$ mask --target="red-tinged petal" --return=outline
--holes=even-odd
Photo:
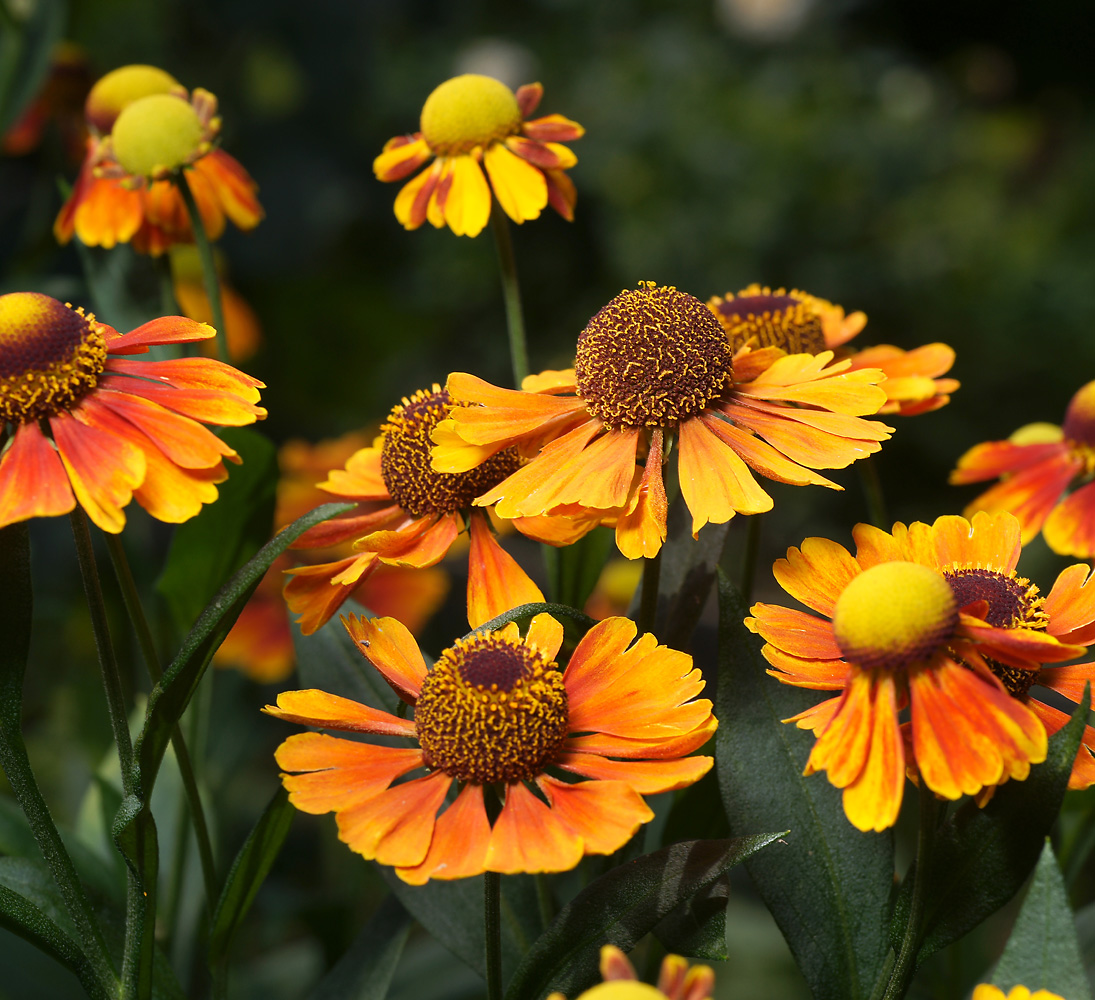
[[[77,504],[64,467],[57,453],[35,422],[17,425],[10,447],[0,457],[0,527],[39,516],[55,516],[70,512]]]
[[[1088,565],[1076,564],[1067,568],[1060,573],[1045,601],[1044,610],[1049,617],[1048,632],[1063,642],[1091,645],[1095,640],[1095,573],[1090,573]]]
[[[390,748],[310,732],[292,735],[275,752],[276,763],[284,772],[308,772],[282,775],[282,782],[289,794],[289,802],[304,813],[319,814],[342,810],[372,797],[388,788],[395,779],[423,766],[423,752],[419,749]]]
[[[781,682],[794,686],[818,690],[840,690],[847,683],[850,667],[843,659],[814,659],[795,656],[784,652],[774,645],[766,644],[762,649],[762,654],[773,668],[767,672]]]
[[[843,696],[837,696],[819,703],[793,716],[780,720],[785,723],[795,723],[797,728],[818,733],[826,729],[843,703]],[[839,686],[843,689],[843,683]]]
[[[451,182],[442,205],[440,193],[438,198],[446,223],[455,235],[477,236],[486,225],[489,219],[491,203],[490,187],[478,162],[470,155],[457,155],[448,160]]]
[[[654,814],[633,787],[624,780],[593,780],[569,785],[544,774],[537,779],[537,783],[549,801],[552,815],[562,826],[581,839],[586,854],[611,854],[625,844],[643,824],[653,818]]]
[[[209,424],[228,426],[244,426],[266,417],[267,411],[235,396],[219,391],[180,389],[153,382],[139,384],[139,380],[127,377],[107,376],[100,379],[99,387],[104,390],[119,390],[150,399],[184,416]]]
[[[1082,702],[1084,687],[1089,682],[1095,692],[1095,662],[1071,665],[1045,668],[1039,671],[1035,683],[1058,692],[1077,704]]]
[[[800,548],[793,547],[788,549],[786,558],[777,560],[773,565],[773,575],[785,591],[811,609],[831,618],[838,598],[845,588],[861,571],[860,566],[842,546],[828,539],[817,537],[804,539]]]
[[[582,137],[585,133],[585,129],[575,121],[566,118],[560,114],[552,114],[529,121],[525,121],[522,127],[523,133],[531,138],[545,142],[565,142],[574,141]]]
[[[404,624],[393,618],[375,618],[370,620],[352,615],[341,617],[342,623],[363,654],[378,670],[400,698],[412,706],[416,703],[427,669],[416,641]]]
[[[774,504],[771,497],[759,486],[746,465],[713,425],[722,422],[713,417],[684,420],[679,424],[679,473],[681,493],[693,518],[692,529],[694,538],[706,523],[725,523],[737,513],[755,514],[770,510]]]
[[[365,801],[340,811],[337,815],[339,838],[353,850],[367,859],[395,867],[413,867],[425,860],[433,835],[437,818],[453,779],[444,772],[436,771],[426,776],[394,786]]]
[[[1021,669],[1029,668],[1038,664],[1062,662],[1081,656],[1086,650],[1085,646],[1062,643],[1052,636],[1042,632],[1024,628],[996,628],[963,614],[955,636],[973,639],[979,646],[984,654]]]
[[[514,518],[509,521],[520,533],[533,540],[557,547],[564,547],[575,543],[601,524],[601,518],[598,514],[583,516],[574,516],[540,515]]]
[[[304,635],[311,635],[326,623],[353,592],[379,565],[379,560],[373,552],[362,556],[352,556],[335,562],[296,568],[289,572],[290,578],[284,587],[284,596],[291,612],[299,616],[297,620]],[[352,567],[352,579],[345,584],[333,583],[336,577],[343,578]]]
[[[624,781],[641,795],[657,794],[690,786],[706,774],[714,764],[713,758],[705,756],[691,756],[667,760],[618,761],[588,753],[564,753],[555,762],[556,766],[587,778],[611,781]]]
[[[108,355],[120,355],[146,353],[149,347],[171,343],[187,343],[201,341],[215,336],[217,331],[207,324],[199,323],[184,316],[171,316],[155,319],[138,327],[130,332],[108,341],[107,345]]]
[[[665,491],[662,468],[663,446],[663,428],[655,428],[651,436],[651,441],[640,483],[629,508],[617,518],[615,534],[617,545],[621,553],[629,559],[652,558],[658,553],[667,536],[667,523],[668,503]]]
[[[494,535],[484,514],[476,512],[470,516],[470,530],[469,575],[467,591],[467,614],[469,626],[476,628],[512,608],[529,603],[541,603],[545,600],[542,593],[513,558],[502,549]]]
[[[675,759],[689,754],[703,746],[713,735],[719,723],[711,715],[707,722],[693,731],[662,739],[632,739],[601,733],[595,733],[568,737],[562,748],[563,753],[571,752],[593,754],[614,758],[648,760]]]
[[[398,221],[408,230],[418,229],[427,219],[428,207],[436,191],[445,161],[439,159],[427,169],[404,185],[395,199],[394,211]]]
[[[530,162],[517,155],[502,143],[491,143],[484,153],[483,162],[499,204],[509,217],[517,223],[538,218],[547,203],[547,188],[543,173]]]
[[[144,449],[147,468],[143,483],[133,491],[134,498],[152,516],[167,523],[182,523],[199,513],[203,505],[215,502],[219,495],[216,485],[227,478],[227,471],[221,463],[205,469],[183,469],[168,459],[151,441]]]
[[[260,398],[259,389],[265,387],[264,383],[231,366],[210,358],[189,358],[159,361],[142,361],[118,357],[108,357],[105,367],[107,372],[133,376],[140,380],[180,389],[196,389],[230,395],[249,403],[257,403]],[[140,394],[137,386],[118,384],[120,388]],[[163,399],[162,395],[151,398]]]
[[[954,471],[950,474],[949,481],[952,485],[962,485],[997,478],[1002,475],[1017,472],[1045,462],[1054,461],[1068,454],[1068,446],[1063,440],[1033,444],[1017,444],[1009,440],[980,443],[961,455]]]
[[[833,355],[827,351],[817,355],[801,354],[786,355],[778,359],[752,381],[745,383],[736,382],[735,390],[751,398],[811,406],[838,414],[859,417],[876,413],[886,400],[886,392],[877,386],[883,375],[875,369],[849,370],[846,362],[837,362],[826,368]]]
[[[545,170],[545,177],[547,188],[549,205],[561,216],[568,221],[573,221],[577,197],[575,185],[568,175],[562,170]]]
[[[389,143],[381,154],[376,157],[373,162],[374,173],[378,180],[386,182],[398,181],[408,176],[429,160],[434,155],[423,138],[413,139],[409,139],[394,146]]]
[[[522,118],[526,118],[536,110],[542,98],[543,86],[538,82],[520,86],[515,93],[518,108]]]
[[[405,882],[412,885],[422,885],[431,878],[450,880],[478,875],[484,871],[491,830],[484,803],[482,786],[467,784],[452,804],[438,817],[428,852],[422,862],[416,866],[396,868],[396,874]]]
[[[331,547],[353,539],[359,538],[378,530],[386,529],[406,519],[406,513],[396,505],[389,504],[360,513],[339,516],[320,523],[303,533],[290,547],[294,549],[315,549]]]
[[[316,689],[280,692],[276,706],[267,706],[262,710],[272,716],[304,725],[341,731],[362,732],[375,734],[414,737],[416,732],[413,720],[402,719],[366,705]]]
[[[815,471],[804,467],[792,461],[759,437],[724,420],[704,416],[704,422],[738,454],[749,467],[771,480],[797,485],[817,485],[837,490],[844,490],[841,486],[824,477]]]
[[[889,392],[888,384],[896,379],[911,377],[923,377],[934,379],[952,369],[956,356],[954,349],[945,343],[936,342],[908,351],[889,345],[877,345],[860,350],[851,356],[852,370],[872,367],[882,369],[888,380],[880,385]]]
[[[215,149],[195,163],[195,171],[208,182],[219,205],[237,227],[245,231],[252,229],[263,219],[265,214],[256,196],[258,186],[243,166],[232,156],[220,149]]]
[[[446,555],[459,533],[462,522],[459,514],[445,514],[440,516],[432,515],[413,523],[403,530],[389,531],[377,531],[355,543],[355,548],[365,552],[376,552],[384,564],[414,568],[422,568],[435,565]]]
[[[555,816],[554,811],[539,800],[521,783],[506,785],[505,803],[493,827],[485,861],[486,870],[508,874],[565,871],[575,868],[583,854],[583,839],[574,833]]]
[[[1068,787],[1074,790],[1083,790],[1095,783],[1095,729],[1085,725],[1080,747],[1078,749],[1069,780]],[[1031,697],[1027,703],[1032,712],[1037,716],[1044,726],[1048,736],[1052,736],[1070,721],[1070,716]]]
[[[119,533],[126,523],[123,509],[133,498],[135,490],[146,477],[148,465],[146,454],[140,443],[142,435],[137,431],[130,429],[118,418],[110,421],[111,414],[80,408],[75,414],[59,413],[52,416],[49,421],[59,456],[64,466],[76,500],[95,524],[103,530],[112,533]]]
[[[797,610],[785,608],[780,606],[758,603],[749,610],[754,617],[745,619],[745,623],[749,629],[780,649],[797,657],[820,660],[841,658],[842,654],[835,640],[832,623]]]
[[[993,514],[978,510],[970,520],[956,515],[945,515],[936,519],[931,528],[937,567],[941,569],[973,567],[993,570],[1005,575],[1010,574],[1015,568],[1022,550],[1021,528],[1017,519],[1004,510]]]
[[[78,175],[71,192],[54,221],[53,232],[59,244],[64,245],[70,241],[75,231],[75,212],[80,203],[85,199],[90,186],[96,181],[93,172],[98,141],[94,138],[89,136],[86,141],[86,152]]]
[[[1081,487],[1067,497],[1050,512],[1043,527],[1043,533],[1048,546],[1058,554],[1087,559],[1095,557],[1095,483],[1090,483]]]
[[[82,243],[89,246],[100,246],[108,250],[119,243],[128,242],[138,230],[143,220],[143,203],[140,191],[123,188],[115,179],[93,178],[75,209],[73,215],[73,226],[75,234]]]
[[[554,143],[546,143],[518,136],[511,136],[505,140],[505,147],[515,154],[541,170],[552,169],[566,170],[577,164],[577,157],[565,146]]]
[[[873,724],[870,739],[870,748],[863,768],[858,777],[844,788],[843,803],[845,813],[852,825],[863,831],[881,831],[893,826],[897,819],[903,795],[905,778],[905,753],[897,718],[897,709],[893,676],[887,674],[880,678],[874,689]]]
[[[838,788],[843,788],[857,780],[865,768],[873,747],[876,708],[883,712],[884,706],[877,705],[882,679],[878,673],[856,669],[851,672],[844,692],[828,726],[818,734],[818,738],[808,760],[805,775],[825,770],[831,783]],[[897,725],[896,710],[894,710],[893,726]]]

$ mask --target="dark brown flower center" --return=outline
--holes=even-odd
[[[475,498],[493,487],[515,471],[521,465],[515,449],[505,449],[467,473],[437,473],[431,468],[432,430],[450,414],[451,407],[448,393],[435,384],[431,391],[421,390],[392,409],[387,421],[382,427],[381,473],[390,495],[406,511],[416,517],[453,512],[469,508]]]
[[[415,709],[415,723],[427,766],[475,784],[509,783],[536,778],[558,753],[568,733],[568,700],[560,670],[536,651],[518,640],[505,639],[496,634],[460,640],[444,652],[426,676]]]
[[[751,286],[736,295],[728,294],[725,298],[716,297],[708,303],[723,326],[735,351],[753,339],[756,347],[777,347],[789,353],[804,353],[817,354],[826,349],[826,345],[820,316],[804,301],[781,290],[774,293],[758,286]]]
[[[699,300],[672,287],[658,287],[648,281],[636,290],[625,290],[604,307],[590,320],[579,339],[575,365],[578,392],[587,402],[589,410],[611,427],[671,426],[695,416],[727,390],[732,376],[732,353],[726,335],[713,315]]]

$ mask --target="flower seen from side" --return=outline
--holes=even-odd
[[[419,132],[390,139],[372,166],[380,181],[402,181],[426,164],[431,164],[402,188],[395,201],[395,214],[403,226],[412,231],[427,221],[436,228],[447,226],[457,235],[477,236],[488,223],[493,198],[516,224],[537,218],[548,203],[562,216],[571,221],[576,200],[575,186],[565,172],[576,164],[577,158],[565,144],[583,136],[583,127],[557,113],[529,120],[543,97],[540,83],[521,86],[515,93],[497,79],[477,74],[464,74],[445,81],[430,94],[422,109]]]
[[[665,541],[667,504],[662,465],[676,451],[681,493],[692,515],[694,535],[706,524],[770,510],[774,503],[752,474],[785,483],[842,488],[814,470],[842,468],[879,450],[893,429],[863,418],[885,403],[878,370],[850,371],[848,361],[832,363],[832,353],[787,355],[775,348],[733,350],[723,329],[705,304],[685,293],[646,281],[636,290],[625,290],[589,321],[578,342],[575,369],[528,377],[521,391],[501,389],[463,372],[450,375],[447,386],[456,407],[435,433],[434,468],[448,472],[467,470],[503,448],[516,447],[529,461],[476,499],[506,519],[554,515],[614,524],[618,549],[628,558],[653,557]]]
[[[328,621],[352,592],[381,565],[420,569],[438,564],[465,528],[469,534],[468,621],[474,628],[519,604],[544,601],[540,590],[496,540],[486,511],[471,508],[473,499],[514,471],[521,461],[513,449],[502,451],[469,473],[437,474],[430,466],[431,433],[451,409],[447,393],[437,385],[417,392],[393,408],[372,445],[355,451],[342,469],[335,469],[319,487],[330,498],[358,503],[355,510],[309,529],[293,544],[294,549],[314,549],[351,544],[352,552],[335,559],[294,568],[285,587],[285,598],[308,635]]]
[[[666,955],[662,962],[656,987],[641,982],[634,967],[623,951],[614,945],[603,945],[600,954],[600,970],[603,982],[581,993],[575,1000],[711,1000],[714,991],[715,977],[711,967],[704,965],[690,966],[683,957],[672,954]],[[549,995],[547,1000],[566,1000],[563,994],[556,992]]]
[[[838,359],[848,359],[851,370],[880,369],[886,377],[878,383],[888,397],[878,413],[910,416],[938,409],[949,402],[951,393],[959,388],[959,381],[943,377],[954,364],[955,351],[946,344],[932,343],[909,351],[890,345],[878,345],[855,351],[843,346],[862,331],[868,319],[861,310],[846,316],[843,307],[801,291],[752,284],[741,291],[711,298],[708,304],[726,330],[735,349],[751,341],[761,347],[777,347],[790,353],[801,351],[814,354],[831,349]]]
[[[43,294],[21,291],[0,296],[0,429],[10,428],[10,436],[0,458],[0,527],[24,519],[69,513],[78,503],[103,531],[119,533],[125,524],[124,508],[133,498],[160,521],[185,522],[218,497],[216,485],[228,476],[222,459],[240,461],[236,452],[201,424],[240,426],[265,417],[266,411],[257,405],[263,383],[213,359],[138,361],[128,356],[147,353],[150,346],[196,342],[214,336],[212,328],[183,317],[158,318],[124,335],[90,315]]]
[[[855,528],[856,556],[828,539],[809,538],[773,565],[775,578],[790,595],[821,616],[770,604],[755,604],[746,625],[762,637],[771,674],[785,684],[841,692],[789,720],[817,735],[805,773],[826,770],[831,783],[842,789],[846,816],[860,830],[883,830],[895,822],[902,799],[907,767],[934,793],[952,800],[1012,778],[1022,780],[1046,756],[1046,728],[1033,706],[1014,696],[999,675],[1010,671],[1035,676],[1044,664],[1071,661],[1084,651],[1085,632],[1071,627],[1067,615],[1060,618],[1062,640],[1047,632],[1033,604],[1028,618],[1021,612],[1026,583],[1002,572],[1018,555],[1018,529],[1013,519],[980,517],[971,523],[950,515],[933,523],[895,524],[892,533],[862,523]],[[1006,592],[1014,599],[1008,615],[1000,598]],[[899,717],[907,706],[909,721],[903,735]],[[1074,602],[1072,614],[1084,618],[1087,609]]]
[[[952,485],[961,485],[999,478],[999,482],[968,504],[965,511],[1009,511],[1020,521],[1024,545],[1041,531],[1049,547],[1059,554],[1088,559],[1095,557],[1095,438],[1095,381],[1087,383],[1072,397],[1061,426],[1045,423],[1029,424],[1018,429],[1007,439],[978,444],[961,456],[949,479]]]
[[[275,756],[292,803],[306,813],[336,813],[340,839],[364,857],[394,867],[399,878],[413,884],[472,876],[487,871],[506,873],[566,871],[587,854],[611,854],[654,815],[641,797],[691,785],[712,767],[712,758],[689,755],[709,739],[716,727],[709,700],[697,698],[705,685],[690,656],[661,646],[649,633],[636,640],[636,626],[619,617],[596,624],[581,640],[563,671],[556,662],[563,638],[562,625],[543,613],[532,620],[524,639],[513,622],[495,633],[473,633],[444,650],[429,670],[408,630],[395,619],[342,619],[359,648],[414,713],[408,720],[319,690],[285,692],[265,712],[289,721],[330,730],[404,737],[414,741],[414,747],[378,746],[318,733],[295,734],[282,743]]]
[[[140,252],[159,256],[174,244],[193,242],[191,223],[174,175],[184,170],[209,238],[216,240],[223,232],[227,218],[246,231],[255,227],[263,217],[255,183],[239,162],[218,147],[221,122],[215,96],[199,87],[189,94],[172,76],[154,67],[133,64],[108,73],[93,86],[84,108],[90,134],[84,161],[72,191],[53,224],[55,236],[64,245],[75,235],[85,245],[109,248],[119,243],[130,243]]]

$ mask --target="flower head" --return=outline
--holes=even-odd
[[[381,565],[421,568],[439,563],[465,527],[470,533],[468,596],[468,618],[473,628],[519,604],[544,601],[541,591],[497,542],[485,511],[471,508],[474,498],[508,476],[521,464],[515,449],[502,450],[471,471],[454,474],[436,473],[430,465],[431,434],[451,410],[448,394],[437,385],[420,391],[393,407],[372,446],[357,450],[341,469],[334,469],[318,487],[331,497],[358,502],[357,509],[309,530],[294,543],[294,549],[322,548],[352,542],[353,554],[292,570],[284,593],[291,610],[299,615],[303,633],[310,634],[327,622],[353,590]]]
[[[988,984],[980,984],[974,988],[971,1000],[1066,1000],[1058,994],[1042,989],[1032,992],[1028,987],[1020,985],[1015,986],[1006,994],[998,987]]]
[[[971,524],[961,517],[941,517],[933,524],[895,524],[891,533],[861,523],[852,531],[858,548],[854,557],[833,541],[812,537],[774,564],[775,578],[789,594],[825,618],[774,605],[756,604],[746,625],[765,639],[764,654],[777,680],[801,687],[842,692],[789,720],[818,735],[805,773],[827,769],[831,783],[843,789],[845,814],[861,830],[882,830],[894,823],[902,800],[907,751],[922,781],[936,794],[953,800],[1009,779],[1025,779],[1030,765],[1046,758],[1046,729],[1034,705],[1014,696],[1003,677],[1012,674],[1038,679],[1042,664],[1068,661],[1082,653],[1088,634],[1071,625],[1084,609],[1061,616],[1058,635],[1047,632],[1041,606],[1026,581],[1009,576],[1018,553],[1018,526],[1013,519],[981,516]],[[909,706],[908,740],[901,735],[899,714]]]
[[[71,194],[55,221],[54,231],[59,242],[66,243],[75,235],[86,245],[109,247],[130,241],[138,251],[158,256],[174,244],[193,242],[191,224],[174,176],[184,170],[209,237],[216,240],[223,232],[226,216],[242,229],[252,229],[264,216],[256,197],[257,186],[243,167],[217,145],[221,125],[215,96],[199,87],[189,94],[175,79],[155,66],[130,65],[111,72],[94,84],[84,107],[90,133],[84,162]]]
[[[29,518],[69,513],[78,502],[101,529],[117,533],[125,524],[124,507],[134,498],[159,520],[185,522],[217,497],[216,484],[228,477],[222,459],[239,460],[237,453],[200,424],[245,425],[267,415],[257,404],[262,383],[210,358],[153,362],[128,360],[127,355],[146,353],[152,345],[199,341],[215,335],[210,327],[182,317],[159,318],[123,335],[84,312],[40,293],[22,292],[0,296],[0,429],[10,424],[13,436],[0,457],[0,526]]]
[[[842,347],[865,327],[868,318],[862,311],[846,315],[843,307],[798,290],[774,289],[754,283],[737,293],[714,297],[707,303],[720,321],[736,348],[746,344],[777,348],[788,353],[834,351],[837,357],[849,360],[851,369],[881,369],[885,376],[878,386],[886,392],[887,400],[878,413],[908,416],[935,410],[949,402],[950,396],[960,385],[956,380],[940,377],[950,370],[955,358],[954,350],[943,343],[933,343],[908,352],[888,344],[855,351]]]
[[[831,364],[832,353],[787,355],[773,348],[733,347],[711,311],[691,295],[646,281],[637,290],[625,290],[592,318],[579,339],[574,370],[530,376],[522,391],[500,389],[464,373],[451,374],[447,387],[457,407],[435,432],[434,468],[449,472],[472,468],[486,457],[513,445],[531,460],[478,498],[477,504],[495,504],[499,516],[519,519],[547,514],[574,518],[588,526],[601,521],[615,525],[617,545],[628,558],[654,555],[666,538],[666,499],[662,469],[675,441],[682,495],[692,513],[694,534],[707,522],[723,523],[738,513],[753,514],[771,509],[773,500],[757,483],[750,469],[779,482],[839,487],[813,470],[843,467],[878,450],[892,429],[860,417],[875,412],[885,399],[878,370],[850,371],[848,361]]]
[[[636,640],[635,624],[619,617],[598,624],[581,640],[564,671],[556,663],[563,637],[562,626],[548,615],[538,615],[522,639],[515,623],[493,633],[473,633],[444,650],[430,670],[405,626],[393,619],[342,618],[350,635],[403,701],[414,707],[414,719],[405,719],[317,690],[284,692],[266,712],[293,722],[322,728],[411,738],[417,747],[393,749],[314,733],[291,735],[275,754],[293,805],[309,813],[336,812],[340,838],[364,857],[392,866],[404,881],[419,885],[431,878],[456,879],[490,871],[508,873],[570,870],[586,854],[609,854],[621,847],[653,814],[640,796],[690,786],[712,767],[711,757],[684,756],[704,745],[716,728],[709,700],[697,698],[704,682],[688,655],[663,647],[649,633]],[[503,804],[492,824],[487,812],[496,797]],[[392,783],[423,768],[426,774]],[[460,791],[446,807],[454,783]]]
[[[433,159],[433,164],[404,186],[395,201],[395,213],[402,226],[413,231],[428,220],[436,229],[447,225],[457,235],[475,236],[487,225],[491,206],[491,190],[506,214],[517,223],[537,218],[548,203],[565,218],[572,219],[577,194],[565,171],[576,164],[576,157],[564,143],[580,138],[585,132],[580,125],[558,114],[527,120],[540,102],[543,88],[538,83],[523,86],[515,93],[496,79],[476,74],[465,74],[443,82],[428,96],[421,113],[420,132],[390,139],[372,166],[380,181],[400,181]]]
[[[969,503],[965,511],[1009,511],[1020,521],[1024,545],[1041,531],[1049,547],[1060,554],[1086,559],[1095,557],[1095,470],[1095,382],[1087,383],[1071,398],[1062,426],[1039,422],[1019,428],[1009,439],[978,444],[961,456],[949,482],[957,486],[1001,477],[1001,481]]]
[[[640,982],[637,973],[624,952],[615,946],[608,944],[601,947],[600,968],[603,982],[581,993],[575,1000],[710,1000],[714,991],[714,973],[710,966],[698,965],[690,967],[683,957],[672,954],[666,955],[662,962],[656,987]],[[561,993],[552,993],[546,1000],[567,1000]]]

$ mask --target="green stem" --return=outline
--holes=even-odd
[[[500,267],[509,343],[515,385],[520,388],[522,381],[530,372],[526,335],[514,254],[508,220],[500,206],[494,200],[491,211],[491,223],[496,245]]]
[[[487,1000],[501,1000],[502,994],[501,969],[500,873],[488,871],[484,873],[484,922],[486,961]]]
[[[913,890],[908,918],[901,946],[882,1000],[900,1000],[906,995],[916,969],[916,959],[919,951],[926,890],[930,875],[932,860],[931,856],[937,825],[938,807],[933,793],[922,784],[918,791],[919,802],[919,828]]]
[[[217,333],[216,345],[219,360],[225,363],[229,361],[219,278],[216,267],[212,246],[208,238],[200,212],[184,171],[180,170],[176,174],[176,182],[187,209],[196,246],[201,261],[204,287],[209,300],[212,318],[212,324]]]
[[[755,578],[760,546],[762,519],[762,514],[754,514],[746,518],[747,526],[744,553],[742,563],[742,571],[740,591],[745,605],[749,605]]]
[[[662,549],[654,557],[644,560],[639,610],[637,623],[639,635],[649,632],[653,632],[656,618]]]
[[[198,846],[207,903],[210,914],[219,896],[211,839],[190,754],[180,728],[177,724],[172,730],[171,738]],[[152,634],[142,607],[132,572],[120,536],[107,533],[106,538],[108,548],[127,612],[134,627],[151,680],[156,684],[163,673]]]
[[[877,527],[885,529],[889,522],[882,486],[877,467],[872,457],[868,456],[857,463],[857,467],[865,495],[870,522]]]

